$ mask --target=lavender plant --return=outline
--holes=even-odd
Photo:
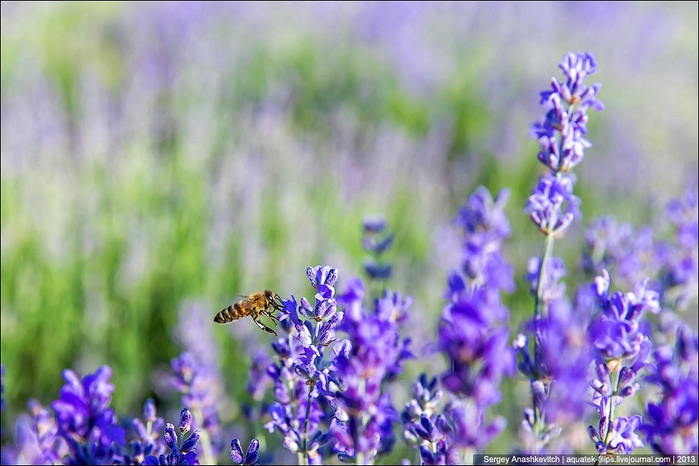
[[[143,411],[143,420],[135,417],[130,424],[135,435],[135,439],[130,443],[131,447],[131,451],[124,456],[124,464],[142,464],[148,456],[158,457],[165,452],[165,445],[161,438],[161,433],[165,425],[163,418],[158,416],[154,400],[149,397],[144,404]]]
[[[342,321],[344,314],[337,311],[334,285],[337,279],[337,269],[319,266],[307,268],[307,275],[312,286],[317,290],[313,307],[305,297],[298,304],[293,294],[289,300],[283,300],[284,308],[280,317],[281,326],[286,335],[273,342],[272,348],[278,360],[267,368],[267,373],[272,377],[276,402],[269,408],[271,419],[265,426],[271,433],[277,431],[284,435],[283,444],[286,449],[297,454],[299,464],[316,464],[323,461],[318,449],[328,441],[328,428],[321,425],[324,415],[319,398],[321,394],[334,404],[332,396],[336,382],[330,373],[335,358],[326,351],[327,347],[335,341],[335,328]],[[335,409],[335,415],[343,419],[343,411]]]
[[[165,454],[161,454],[157,457],[153,455],[147,456],[142,464],[151,465],[195,465],[199,464],[196,448],[202,433],[198,430],[190,431],[193,418],[192,414],[186,407],[181,411],[177,431],[172,423],[166,423],[164,430],[163,441],[170,453]]]
[[[210,432],[218,435],[220,427],[215,409],[216,401],[216,385],[219,381],[206,365],[201,363],[189,352],[183,352],[180,356],[172,360],[172,367],[174,374],[172,381],[173,385],[182,393],[182,403],[186,406],[190,406],[196,421],[196,425],[200,427],[197,434],[201,437],[202,457],[207,464],[212,464],[217,455],[215,445],[210,436]]]
[[[337,300],[345,306],[345,318],[339,329],[345,331],[348,338],[337,345],[333,376],[338,382],[339,388],[334,394],[339,406],[346,415],[345,419],[337,418],[331,431],[337,441],[335,448],[341,461],[359,464],[373,464],[377,457],[391,452],[395,443],[393,424],[398,421],[398,414],[393,405],[388,387],[402,371],[403,363],[413,356],[409,349],[410,339],[400,339],[398,326],[407,319],[407,309],[413,301],[410,297],[405,298],[398,292],[394,293],[386,289],[381,297],[375,300],[374,310],[366,311],[363,304],[364,285],[358,278],[349,281],[346,293]]]
[[[452,422],[453,431],[450,437],[454,445],[465,450],[467,455],[480,450],[505,428],[505,418],[499,417],[487,422],[486,409],[500,401],[501,394],[498,388],[503,375],[514,375],[514,354],[508,344],[509,332],[507,325],[510,311],[502,304],[501,293],[514,291],[513,268],[501,255],[502,241],[510,235],[510,226],[503,209],[509,196],[509,190],[502,190],[495,200],[485,188],[480,186],[461,210],[458,221],[464,232],[463,262],[461,270],[453,272],[448,279],[447,296],[450,302],[444,309],[439,329],[439,345],[448,359],[448,370],[441,378],[443,387],[453,395],[444,412]]]
[[[394,236],[386,230],[386,219],[382,216],[374,216],[372,217],[366,216],[363,221],[363,229],[362,246],[372,256],[364,262],[364,269],[370,280],[374,280],[385,281],[390,277],[393,267],[382,258],[385,252],[389,249],[393,242]]]
[[[585,150],[592,145],[586,138],[589,109],[602,110],[604,106],[596,97],[601,85],[597,83],[589,87],[583,82],[587,76],[597,71],[594,58],[589,53],[577,54],[570,53],[565,56],[559,65],[566,78],[564,83],[552,77],[551,90],[541,92],[540,104],[546,109],[544,121],[532,124],[532,136],[538,139],[540,150],[536,158],[546,168],[528,200],[526,208],[531,220],[546,238],[542,257],[530,259],[529,277],[534,297],[534,315],[528,326],[532,336],[533,347],[530,351],[528,338],[521,334],[514,343],[520,355],[519,370],[530,379],[532,407],[526,409],[521,428],[525,451],[539,454],[560,434],[561,428],[552,422],[553,418],[561,415],[560,410],[572,405],[576,412],[581,403],[568,404],[566,386],[577,386],[576,374],[585,369],[585,355],[578,352],[573,358],[574,371],[568,371],[566,366],[556,363],[557,353],[573,335],[569,332],[559,333],[560,328],[578,328],[574,333],[579,335],[585,323],[578,322],[578,327],[571,326],[574,316],[565,300],[564,287],[557,282],[566,274],[562,260],[553,256],[554,239],[563,237],[575,218],[580,216],[579,207],[580,199],[572,193],[576,179],[572,171],[583,160]],[[551,406],[555,394],[562,394],[564,399]],[[568,350],[583,349],[584,345]]]
[[[697,438],[698,407],[699,403],[697,399],[698,385],[697,367],[698,341],[696,333],[686,325],[678,329],[677,342],[674,348],[668,344],[657,347],[652,358],[656,369],[647,379],[661,388],[661,399],[657,402],[652,402],[647,405],[645,422],[641,425],[641,431],[645,433],[650,446],[657,453],[668,455],[697,454],[699,450]]]
[[[613,294],[609,294],[610,280],[608,272],[604,271],[603,275],[596,278],[593,288],[599,300],[600,311],[594,317],[589,329],[590,340],[594,353],[595,376],[591,384],[594,390],[592,401],[599,414],[599,423],[597,427],[589,425],[588,432],[600,457],[612,454],[629,454],[644,444],[637,432],[642,422],[642,415],[620,416],[617,413],[618,406],[626,399],[634,395],[641,387],[635,380],[640,370],[648,366],[652,343],[640,324],[645,310],[658,314],[661,310],[657,292],[646,289],[648,278],[638,283],[633,293],[624,294],[618,291]]]

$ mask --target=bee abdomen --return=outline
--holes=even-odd
[[[238,303],[234,305],[229,306],[221,311],[214,317],[214,321],[218,323],[223,324],[231,322],[239,319],[244,316],[240,311],[240,307]]]

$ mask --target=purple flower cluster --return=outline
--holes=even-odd
[[[629,288],[645,277],[656,277],[661,266],[656,249],[653,229],[649,226],[641,227],[636,232],[630,223],[618,224],[615,218],[610,216],[593,219],[585,233],[586,245],[582,259],[582,268],[590,276],[594,276],[604,269],[608,270],[616,283],[622,287]]]
[[[58,435],[58,431],[53,413],[43,406],[37,400],[31,399],[28,404],[30,413],[20,415],[15,423],[15,430],[14,435],[16,447],[2,447],[2,464],[54,464],[61,461],[68,453],[68,446],[64,439]]]
[[[462,297],[468,297],[475,289],[488,289],[499,295],[499,289],[509,292],[514,291],[513,268],[501,255],[502,241],[511,235],[509,222],[503,210],[510,196],[509,190],[502,189],[494,201],[488,189],[481,186],[470,196],[466,205],[462,207],[455,222],[462,229],[463,235],[462,263],[460,271],[452,273],[448,279],[449,288],[447,298],[454,303]],[[498,306],[494,319],[508,319],[508,310]]]
[[[499,385],[503,375],[513,375],[515,367],[514,353],[508,344],[509,332],[506,326],[510,312],[501,302],[501,292],[514,290],[513,267],[501,256],[502,241],[510,235],[510,225],[503,211],[510,193],[503,189],[494,201],[487,188],[479,187],[459,213],[457,223],[463,230],[464,245],[461,269],[449,274],[446,296],[449,300],[440,320],[438,345],[448,359],[448,369],[441,377],[441,386],[450,393],[450,399],[439,413],[437,406],[443,395],[435,377],[429,381],[424,373],[413,385],[413,398],[406,405],[402,413],[404,429],[403,436],[410,446],[418,447],[422,464],[458,464],[461,460],[458,448],[481,449],[505,428],[505,420],[501,416],[486,422],[486,409],[502,400]]]
[[[410,446],[418,447],[422,464],[458,464],[460,460],[458,449],[452,445],[448,436],[453,430],[452,426],[447,417],[444,413],[439,413],[438,406],[443,397],[443,392],[438,386],[438,382],[436,377],[429,380],[424,372],[413,384],[413,397],[406,405],[401,415],[404,428],[403,437]]]
[[[337,310],[334,285],[337,279],[337,270],[326,266],[308,267],[307,275],[311,284],[317,291],[314,306],[304,297],[298,304],[293,294],[289,300],[283,300],[284,306],[280,320],[282,329],[288,334],[284,337],[279,337],[271,346],[278,360],[267,367],[267,373],[273,379],[275,402],[269,409],[271,420],[265,426],[270,432],[279,431],[284,435],[283,446],[297,455],[301,464],[318,463],[323,460],[318,449],[328,441],[328,434],[321,429],[321,419],[326,417],[321,401],[326,401],[331,404],[338,418],[344,418],[343,412],[337,408],[333,395],[337,385],[331,374],[334,362],[333,357],[326,355],[326,348],[336,340],[335,329],[345,315]]]
[[[81,380],[76,373],[69,369],[63,370],[63,377],[66,382],[60,391],[60,398],[51,404],[56,416],[58,433],[68,444],[70,451],[68,457],[63,461],[72,464],[102,464],[111,462],[125,443],[125,430],[116,423],[114,411],[109,408],[114,385],[109,382],[112,372],[110,366],[102,366],[93,374],[89,374]]]
[[[333,374],[339,385],[335,395],[339,407],[346,415],[346,419],[337,418],[331,431],[337,441],[335,448],[341,460],[363,464],[372,464],[376,457],[391,452],[396,441],[392,426],[400,419],[393,405],[386,385],[394,380],[402,371],[403,363],[413,356],[409,349],[410,339],[400,339],[398,326],[407,319],[407,310],[413,300],[409,297],[405,298],[398,292],[394,293],[386,289],[381,297],[375,300],[374,310],[367,311],[363,305],[364,285],[358,278],[349,281],[346,291],[338,300],[345,306],[345,318],[340,328],[347,334],[347,338],[333,348],[336,354]]]
[[[486,424],[485,417],[486,408],[501,401],[501,394],[498,388],[503,375],[513,375],[515,368],[515,355],[508,343],[509,331],[506,325],[509,318],[509,311],[501,302],[501,291],[509,292],[514,290],[513,268],[501,255],[502,241],[510,236],[510,225],[503,211],[510,193],[503,189],[494,201],[487,189],[479,187],[462,209],[457,220],[464,232],[463,264],[460,271],[455,271],[449,276],[447,295],[450,301],[443,311],[440,323],[438,344],[448,359],[448,370],[441,378],[443,387],[454,396],[447,406],[445,411],[452,422],[453,432],[451,439],[457,447],[481,448],[499,434],[506,424],[503,418],[496,418],[490,424]]]
[[[171,361],[171,366],[174,373],[171,383],[181,394],[181,404],[189,408],[194,418],[194,425],[201,433],[200,450],[200,458],[207,463],[211,463],[226,446],[218,416],[217,407],[225,396],[221,374],[218,365],[220,350],[211,333],[211,316],[200,306],[195,303],[188,303],[181,308],[175,338],[185,349],[179,356]]]
[[[172,383],[176,389],[182,393],[182,404],[189,407],[195,418],[195,424],[199,429],[202,440],[201,445],[202,449],[201,454],[206,463],[211,463],[218,453],[217,441],[220,437],[220,426],[216,411],[217,389],[220,379],[211,371],[209,367],[196,359],[192,353],[185,351],[170,362],[174,373]]]
[[[525,451],[531,453],[543,453],[551,441],[559,436],[562,425],[573,421],[584,412],[584,384],[590,360],[586,335],[587,315],[579,302],[572,305],[566,296],[566,285],[560,281],[567,274],[563,261],[553,255],[554,239],[562,237],[575,218],[580,216],[580,200],[572,193],[576,179],[572,171],[584,158],[584,151],[592,145],[586,138],[589,109],[602,110],[604,105],[595,97],[601,87],[598,83],[589,87],[584,84],[585,77],[597,71],[594,58],[588,53],[578,54],[568,53],[558,65],[567,79],[564,83],[552,77],[551,90],[541,92],[540,104],[546,108],[544,121],[532,124],[531,135],[539,140],[540,148],[537,158],[547,169],[532,192],[525,209],[546,238],[543,256],[530,259],[526,278],[530,283],[530,289],[535,298],[534,317],[525,325],[531,336],[519,335],[513,344],[520,356],[519,370],[529,378],[533,407],[525,409],[521,430]],[[586,302],[590,299],[579,293],[578,301]]]
[[[570,425],[585,416],[587,407],[586,399],[588,383],[588,372],[592,356],[586,330],[589,318],[590,297],[589,293],[579,292],[572,306],[566,299],[554,299],[547,307],[548,311],[546,315],[529,321],[526,326],[527,330],[536,337],[537,344],[534,355],[530,352],[529,339],[523,334],[519,334],[513,345],[520,355],[519,370],[529,378],[532,397],[532,408],[525,408],[524,417],[520,429],[525,449],[528,453],[542,453],[550,443],[558,437],[563,426]]]
[[[391,275],[392,269],[391,265],[384,262],[381,257],[393,243],[394,235],[387,232],[386,227],[386,219],[382,216],[366,217],[363,221],[363,232],[362,245],[365,250],[371,254],[371,258],[364,262],[364,269],[366,273],[371,280],[387,280]]]
[[[693,454],[699,453],[697,440],[698,402],[697,394],[699,390],[697,366],[698,360],[698,335],[687,326],[683,326],[677,333],[677,341],[674,349],[669,345],[664,345],[657,348],[654,353],[655,371],[646,379],[662,389],[662,397],[657,403],[648,403],[645,423],[641,426],[650,446],[655,452],[668,455]]]
[[[177,432],[174,425],[170,423],[166,424],[164,430],[163,441],[170,453],[166,454],[161,454],[157,457],[153,455],[147,456],[142,464],[151,465],[195,465],[199,464],[197,457],[196,446],[200,439],[201,433],[198,429],[190,433],[192,421],[192,413],[185,407],[181,412]]]
[[[131,443],[131,451],[124,459],[124,464],[142,464],[146,457],[150,455],[157,457],[165,451],[165,445],[160,437],[160,433],[164,427],[165,423],[162,417],[158,417],[154,400],[150,398],[144,403],[143,412],[143,420],[136,418],[131,421],[131,426],[136,438]]]
[[[532,127],[532,135],[538,139],[541,149],[536,158],[549,170],[540,179],[530,198],[526,208],[532,220],[546,236],[562,236],[576,216],[579,216],[578,206],[580,201],[573,193],[575,178],[569,172],[583,160],[585,149],[591,147],[591,143],[585,138],[587,131],[588,109],[603,110],[603,105],[596,97],[601,85],[597,83],[589,87],[584,84],[584,79],[597,71],[594,58],[589,54],[569,54],[564,57],[559,66],[567,78],[565,84],[552,77],[551,91],[542,91],[540,103],[546,108],[547,112],[543,122],[537,122]]]
[[[698,289],[699,223],[698,193],[696,188],[687,191],[681,199],[674,199],[667,204],[666,213],[676,232],[676,242],[663,251],[665,269],[662,280],[663,284],[664,302],[670,304],[677,310],[684,310],[690,308],[692,303],[696,304]]]
[[[658,299],[658,292],[646,289],[647,279],[638,283],[633,293],[609,292],[610,282],[609,273],[605,270],[602,275],[596,278],[592,288],[598,299],[600,310],[594,317],[589,329],[589,339],[594,352],[595,376],[591,383],[594,392],[592,401],[598,412],[600,418],[598,426],[588,426],[588,432],[599,455],[616,454],[630,454],[636,448],[644,446],[637,432],[642,422],[642,416],[617,416],[615,412],[617,406],[640,389],[640,384],[636,382],[636,376],[641,369],[648,367],[652,344],[641,325],[645,310],[658,314],[661,309]]]

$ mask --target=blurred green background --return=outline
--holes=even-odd
[[[577,172],[584,219],[557,248],[571,270],[578,264],[583,227],[595,216],[609,213],[638,225],[650,222],[667,200],[697,181],[697,3],[205,3],[2,3],[1,74],[2,363],[6,366],[6,428],[32,395],[46,404],[57,398],[66,366],[85,374],[106,363],[114,369],[116,413],[138,413],[145,398],[154,394],[153,371],[163,371],[181,349],[172,336],[181,310],[193,301],[212,316],[237,296],[266,288],[298,296],[311,294],[304,272],[307,265],[328,264],[340,269],[340,281],[362,274],[361,219],[365,214],[384,213],[397,238],[391,254],[395,274],[388,286],[415,296],[413,332],[420,346],[434,337],[447,272],[459,262],[459,245],[451,225],[459,207],[479,183],[496,192],[507,186],[513,191],[507,209],[514,232],[505,252],[515,266],[520,291],[507,298],[515,325],[531,312],[531,301],[522,282],[528,256],[540,253],[541,241],[522,208],[540,172],[536,143],[527,136],[530,124],[544,115],[537,102],[567,51],[593,53],[600,72],[587,80],[602,83],[603,112],[590,114],[590,150]],[[209,322],[220,349],[220,362],[231,400],[243,398],[250,345],[266,346],[269,340],[248,322],[217,329]],[[513,401],[509,422],[515,430],[522,410]],[[409,377],[422,371],[421,361],[408,364]]]

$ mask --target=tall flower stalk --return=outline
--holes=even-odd
[[[589,329],[590,340],[595,354],[595,376],[591,383],[594,392],[592,401],[599,414],[599,426],[589,426],[588,431],[598,453],[598,463],[600,457],[613,454],[629,454],[644,444],[637,432],[643,421],[641,415],[627,416],[618,416],[617,407],[626,399],[634,395],[640,388],[640,384],[635,379],[640,370],[649,366],[652,345],[649,336],[645,334],[642,322],[645,310],[657,314],[661,310],[657,292],[646,289],[648,278],[638,283],[633,292],[623,293],[619,291],[609,294],[610,282],[609,273],[605,270],[602,275],[596,278],[592,288],[598,298],[600,311],[594,317]]]
[[[362,280],[354,279],[349,281],[346,292],[338,299],[345,307],[345,318],[340,328],[348,336],[333,349],[336,353],[333,376],[338,383],[338,388],[335,394],[338,406],[345,415],[345,419],[337,418],[331,431],[337,441],[335,448],[341,461],[359,464],[373,464],[377,457],[391,452],[396,441],[392,426],[400,419],[392,403],[389,386],[402,371],[404,362],[413,356],[409,349],[410,339],[400,339],[399,327],[407,318],[407,310],[413,299],[386,289],[380,298],[374,299],[374,307],[367,307],[363,302],[365,291]]]
[[[331,374],[335,355],[326,349],[336,340],[335,328],[343,319],[343,313],[337,311],[334,286],[337,279],[337,270],[326,266],[308,267],[307,275],[311,284],[316,290],[314,306],[304,297],[298,303],[293,295],[287,300],[283,300],[284,308],[280,317],[281,326],[284,333],[271,345],[277,360],[266,368],[273,381],[275,401],[269,409],[271,420],[264,425],[270,433],[278,431],[284,436],[283,444],[286,449],[297,455],[298,464],[317,464],[323,461],[318,449],[328,441],[328,426],[323,426],[321,422],[326,416],[321,401],[326,401],[335,409],[333,394],[337,385]],[[342,411],[334,409],[336,418],[344,418]]]
[[[505,428],[505,419],[499,416],[488,422],[486,416],[487,409],[501,400],[501,394],[498,388],[503,375],[513,375],[515,370],[514,353],[508,344],[509,332],[507,326],[509,311],[501,302],[501,293],[514,291],[513,268],[501,254],[502,243],[510,234],[510,226],[503,209],[509,197],[509,190],[503,189],[494,200],[487,188],[479,187],[460,211],[457,222],[463,229],[463,259],[461,267],[449,276],[447,294],[449,301],[442,314],[439,327],[439,346],[448,359],[448,369],[441,377],[442,387],[452,395],[444,411],[450,424],[449,438],[453,445],[463,451],[467,461],[471,454],[480,450]],[[432,454],[450,457],[446,446],[433,449]],[[422,453],[423,461],[430,461],[432,456]],[[441,421],[437,418],[433,421],[438,428]]]
[[[537,453],[544,451],[548,443],[560,433],[560,429],[546,421],[546,409],[550,402],[557,378],[564,379],[545,358],[561,341],[554,328],[566,327],[565,317],[572,317],[571,312],[557,312],[551,317],[550,310],[555,305],[559,311],[565,308],[564,287],[557,282],[566,274],[562,260],[553,256],[555,239],[563,237],[575,218],[581,216],[578,207],[581,201],[572,193],[576,179],[572,171],[584,158],[584,151],[592,145],[586,138],[589,109],[602,110],[603,106],[596,96],[601,86],[597,83],[589,87],[583,83],[587,76],[597,71],[594,58],[588,53],[576,54],[570,53],[565,56],[559,65],[566,78],[564,83],[552,77],[551,90],[541,92],[540,104],[546,109],[545,119],[532,125],[532,135],[538,139],[541,148],[536,158],[547,169],[540,178],[527,203],[526,210],[545,238],[542,257],[530,260],[530,277],[534,299],[534,315],[529,327],[533,337],[533,348],[530,354],[528,337],[520,336],[514,343],[520,354],[520,371],[530,379],[533,407],[526,409],[522,429],[526,452]]]

